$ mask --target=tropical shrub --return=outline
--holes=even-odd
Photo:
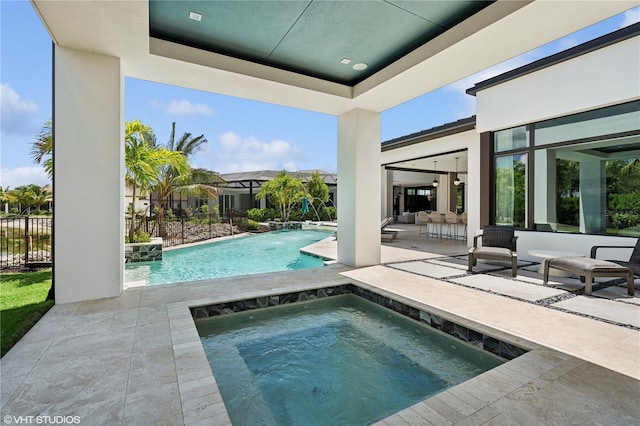
[[[220,218],[219,209],[216,205],[211,211],[211,217],[212,223],[218,223],[220,222]]]
[[[301,202],[306,193],[304,185],[299,177],[294,177],[289,175],[283,170],[277,177],[263,184],[259,192],[256,196],[256,199],[262,199],[267,198],[278,209],[280,218],[284,221],[288,221],[295,205]]]
[[[259,230],[260,227],[258,222],[254,220],[250,219],[248,219],[248,230],[252,231],[256,231]]]
[[[263,216],[262,209],[256,208],[252,208],[247,211],[248,219],[251,220],[259,222],[263,220]]]
[[[640,213],[640,192],[636,191],[631,193],[618,193],[610,194],[609,197],[608,208],[613,211],[632,211]]]
[[[276,209],[272,208],[268,208],[262,209],[254,208],[249,210],[248,211],[248,218],[255,221],[259,222],[263,222],[273,220],[280,216],[279,215]]]
[[[306,187],[311,203],[315,206],[316,209],[319,209],[323,202],[327,202],[329,199],[329,189],[328,187],[320,175],[318,171],[314,171],[311,176],[310,180],[307,182]]]
[[[144,243],[149,242],[151,241],[150,234],[141,230],[136,230],[134,233],[132,242],[128,236],[125,237],[125,242],[128,243]]]
[[[557,216],[558,223],[575,226],[579,226],[579,197],[564,197],[560,199],[558,210],[557,212],[558,218]]]
[[[640,214],[622,213],[614,213],[611,217],[610,222],[610,226],[616,229],[623,229],[633,227],[640,225]]]

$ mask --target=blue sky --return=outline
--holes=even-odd
[[[160,142],[167,142],[172,122],[176,122],[177,135],[190,131],[194,135],[204,134],[208,142],[205,150],[192,159],[192,165],[223,173],[266,169],[281,170],[321,169],[335,173],[337,162],[337,119],[333,116],[127,78],[125,89],[125,120],[139,119],[153,128]],[[52,41],[28,0],[12,1],[0,0],[0,109],[0,186],[13,188],[32,183],[44,185],[48,180],[41,167],[34,164],[30,156],[31,144],[43,125],[52,115],[52,58]],[[485,79],[605,34],[638,21],[640,16],[640,7],[592,26],[384,112],[381,121],[383,141],[436,126],[475,114],[475,98],[464,93],[466,89]]]

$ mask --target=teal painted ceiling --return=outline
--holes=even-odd
[[[152,37],[347,85],[356,84],[483,9],[494,1],[418,0],[327,0],[193,1],[149,0],[149,32]],[[367,64],[366,69],[360,70],[354,69],[355,64]],[[192,12],[201,16],[199,21],[189,18]],[[350,63],[342,63],[343,59],[349,59]]]

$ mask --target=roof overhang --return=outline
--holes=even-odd
[[[93,1],[31,0],[56,45],[121,58],[124,76],[336,115],[358,108],[380,112],[477,72],[636,6],[636,0],[587,1],[580,0],[566,1],[498,1],[357,84],[349,86],[149,37],[149,5],[147,1]]]

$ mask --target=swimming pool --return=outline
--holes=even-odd
[[[147,285],[155,285],[253,274],[323,266],[325,260],[300,253],[300,248],[329,237],[333,233],[320,230],[299,230],[295,231],[277,231],[253,235],[195,246],[177,249],[163,252],[163,261],[133,263],[125,265],[125,282],[146,280]]]
[[[367,425],[373,423],[424,399],[501,364],[504,360],[437,332],[354,295],[346,295],[309,302],[220,316],[196,322],[206,354],[233,424]]]

